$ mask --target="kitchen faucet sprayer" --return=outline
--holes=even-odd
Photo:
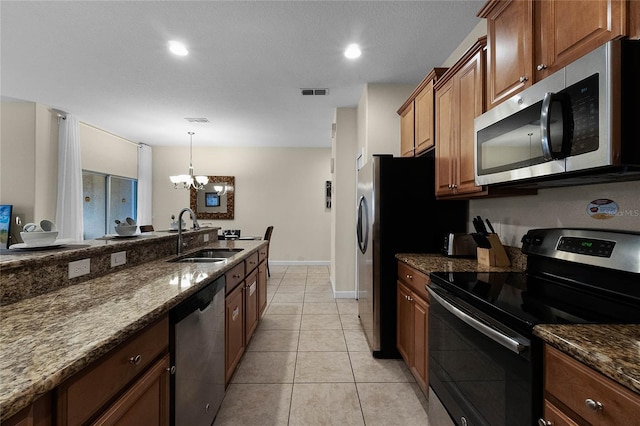
[[[188,208],[183,208],[178,215],[178,232],[177,251],[177,255],[181,254],[186,245],[183,241],[182,234],[182,214],[188,211],[193,222],[193,230],[199,230],[200,226],[197,220],[196,214],[194,213],[192,209]]]

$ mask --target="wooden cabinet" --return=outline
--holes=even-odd
[[[106,416],[110,413],[119,417],[124,406],[128,407],[140,415],[148,409],[167,418],[162,420],[168,423],[168,400],[164,398],[169,395],[168,364],[168,351],[169,323],[167,317],[163,317],[160,321],[142,331],[107,354],[101,359],[66,381],[57,388],[56,412],[58,425],[70,425],[83,424],[98,416]],[[127,400],[117,407],[106,405],[120,395]],[[154,364],[164,353],[166,361],[162,368]],[[151,385],[156,392],[146,393]],[[145,398],[140,399],[143,393]]]
[[[245,286],[239,285],[226,297],[225,328],[225,364],[226,368],[225,381],[228,383],[232,375],[244,352],[245,346],[245,338],[244,334],[245,328],[244,299]]]
[[[548,0],[544,1],[522,0],[489,0],[477,15],[487,20],[487,108],[491,108],[531,85],[572,62],[606,42],[634,32],[633,25],[634,8],[638,7],[633,1],[623,0]]]
[[[446,68],[434,68],[416,88],[397,112],[400,116],[401,138],[401,156],[408,157],[418,156],[432,149],[435,145],[434,85],[437,80],[446,70]]]
[[[263,315],[267,305],[267,284],[268,282],[266,261],[262,261],[258,267],[258,308],[259,318]]]
[[[486,195],[485,188],[476,185],[474,171],[474,119],[484,111],[484,83],[485,57],[484,47],[486,39],[482,37],[456,64],[445,73],[435,86],[436,125],[436,196],[440,198],[445,197],[460,197],[469,198],[470,195]]]
[[[397,348],[425,395],[428,396],[428,319],[429,297],[425,287],[430,280],[427,276],[403,263],[399,262],[398,267],[397,296]]]
[[[550,421],[555,425],[619,425],[636,424],[640,416],[640,396],[594,370],[550,346],[545,344],[544,353],[544,421]]]
[[[53,419],[53,402],[52,393],[50,392],[40,397],[30,405],[26,407],[2,423],[3,426],[50,426],[54,424]]]
[[[485,108],[489,109],[531,85],[534,80],[533,71],[533,1],[510,0],[506,1],[489,1],[477,16],[487,18],[487,104]]]
[[[97,426],[108,425],[153,425],[164,426],[169,425],[170,388],[168,371],[170,364],[169,354],[167,354],[157,362],[124,394],[105,411],[93,424]]]
[[[256,269],[248,275],[245,281],[245,346],[248,344],[258,324],[259,317],[258,294],[258,271]]]

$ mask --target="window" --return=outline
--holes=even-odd
[[[115,233],[115,220],[124,221],[128,216],[136,220],[137,208],[137,180],[133,179],[87,171],[83,171],[83,187],[84,201],[83,205],[84,239],[93,239]]]

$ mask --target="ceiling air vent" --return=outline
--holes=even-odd
[[[302,88],[300,93],[304,96],[324,96],[328,95],[328,89],[326,88],[319,88],[315,89],[311,88]]]
[[[185,120],[191,123],[209,123],[210,121],[206,118],[185,118]]]

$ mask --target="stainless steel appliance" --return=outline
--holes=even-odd
[[[451,232],[466,230],[467,201],[439,201],[435,199],[434,160],[432,156],[413,158],[400,158],[389,155],[374,155],[371,160],[358,171],[357,208],[357,264],[359,316],[373,355],[380,358],[400,358],[396,345],[396,291],[397,261],[394,254],[401,252],[440,252],[444,235]]]
[[[431,273],[429,325],[429,375],[430,385],[457,425],[536,425],[542,413],[542,342],[531,333],[535,324],[607,323],[636,323],[640,317],[640,239],[640,233],[603,231],[584,229],[540,229],[529,231],[523,238],[523,252],[528,255],[526,273]]]
[[[172,396],[174,411],[173,422],[176,426],[199,425],[211,425],[225,394],[225,278],[223,275],[179,305],[172,311],[173,333],[173,364],[176,370],[173,376]]]
[[[476,257],[478,245],[470,234],[466,233],[449,233],[444,239],[442,252],[445,256],[454,257]]]
[[[637,118],[636,106],[640,97],[640,41],[616,40],[602,46],[483,114],[475,119],[475,180],[480,185],[518,182],[520,186],[545,186],[578,184],[609,180],[640,179],[640,146],[636,143],[640,122]],[[557,183],[532,183],[561,179]]]

